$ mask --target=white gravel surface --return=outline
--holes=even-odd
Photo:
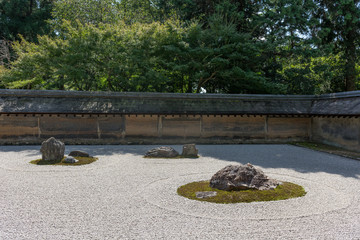
[[[345,158],[288,145],[198,145],[200,159],[146,159],[142,157],[146,151],[157,146],[66,146],[66,154],[73,150],[82,150],[98,157],[98,161],[89,165],[77,166],[37,166],[28,162],[40,158],[39,146],[0,146],[0,239],[360,239],[360,161]],[[260,168],[268,175],[279,180],[289,181],[302,185],[307,192],[305,197],[281,201],[231,204],[217,204],[190,200],[177,195],[176,190],[181,185],[197,180],[208,180],[217,171],[227,165],[248,162]],[[182,145],[172,146],[181,153]]]

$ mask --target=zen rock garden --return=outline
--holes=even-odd
[[[359,200],[358,196],[360,164],[358,160],[347,159],[290,145],[195,145],[198,150],[199,158],[144,158],[145,153],[152,148],[163,146],[172,146],[181,156],[183,145],[98,145],[86,146],[61,144],[55,141],[59,138],[48,140],[60,148],[52,151],[50,155],[60,152],[60,157],[66,158],[72,150],[77,163],[65,163],[61,166],[50,164],[41,166],[28,163],[34,159],[43,159],[40,150],[41,144],[37,146],[1,146],[0,174],[4,180],[0,190],[2,199],[1,223],[3,239],[60,239],[90,239],[95,236],[101,239],[111,238],[120,239],[269,239],[356,239],[359,235]],[[95,154],[100,159],[93,164],[77,166],[84,152]],[[46,149],[51,144],[44,144],[42,151],[46,160]]]
[[[91,156],[87,153],[83,151],[78,150],[70,152],[68,156],[64,156],[65,150],[65,144],[59,140],[52,137],[42,143],[40,151],[42,155],[42,159],[36,160],[29,162],[38,165],[79,165],[88,164],[93,162],[97,160],[97,158]]]
[[[302,186],[287,182],[281,182],[266,176],[262,170],[248,163],[248,164],[229,165],[221,169],[214,174],[209,181],[193,182],[179,187],[177,191],[179,195],[190,199],[218,203],[232,203],[262,201],[273,201],[304,196],[306,193]],[[39,165],[81,165],[91,163],[98,160],[85,152],[78,150],[70,152],[68,156],[65,156],[65,144],[59,140],[52,137],[42,143],[40,151],[42,154],[42,159],[31,161],[31,163]],[[171,147],[163,146],[151,149],[145,154],[144,158],[161,158],[166,159],[189,158],[198,158],[198,150],[195,144],[184,144],[181,154]]]

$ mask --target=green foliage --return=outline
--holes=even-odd
[[[4,75],[6,75],[9,70],[4,67],[6,66],[0,65],[0,84],[0,88],[4,88],[5,86],[3,82],[1,80],[2,79]]]
[[[46,21],[52,17],[50,13],[53,5],[53,0],[0,0],[0,40],[4,39],[12,41],[19,40],[19,34],[21,34],[27,41],[37,42],[37,35],[42,35],[50,33],[50,27]]]
[[[118,1],[114,0],[56,0],[52,12],[53,19],[52,23],[55,29],[61,31],[61,26],[63,20],[69,21],[71,25],[75,26],[77,23],[86,24],[92,24],[97,26],[102,23],[115,24],[119,21],[121,17],[121,13],[118,6]]]
[[[222,23],[223,19],[219,16],[210,22],[210,28],[204,30],[198,23],[193,23],[188,27],[181,27],[179,21],[168,21],[163,24],[156,23],[146,24],[137,23],[130,25],[120,22],[116,25],[102,24],[97,25],[76,23],[76,27],[65,21],[61,26],[63,38],[43,36],[39,38],[39,44],[30,43],[23,39],[21,43],[17,43],[13,46],[19,57],[13,64],[12,70],[2,78],[9,88],[53,89],[128,91],[188,92],[199,92],[202,88],[209,92],[223,92],[238,93],[269,92],[272,88],[261,74],[259,66],[260,54],[257,46],[252,43],[249,35],[237,33],[235,24],[230,23],[226,25]]]
[[[212,15],[215,10],[215,6],[222,1],[216,0],[160,0],[153,1],[158,8],[162,10],[163,17],[168,17],[174,14],[178,16],[180,20],[184,22],[189,21],[196,19],[206,21],[206,17]]]
[[[164,9],[160,8],[158,4],[158,0],[120,0],[118,6],[119,10],[121,13],[121,20],[128,24],[139,23],[151,23],[157,21],[165,22],[170,16],[165,18]]]
[[[314,9],[313,14],[313,18],[318,19],[318,23],[313,26],[312,31],[312,35],[319,48],[329,47],[333,54],[340,54],[344,63],[342,70],[344,75],[344,80],[345,84],[343,90],[351,91],[352,90],[356,90],[356,85],[359,84],[358,72],[356,65],[360,62],[356,55],[359,48],[360,28],[360,0],[351,1],[349,0],[338,1],[314,0],[317,4],[317,8]]]
[[[0,62],[11,70],[1,70],[0,75],[1,84],[9,88],[123,91],[194,92],[225,93],[317,94],[338,91],[360,89],[358,50],[359,46],[359,1],[336,1],[314,0],[309,1],[289,0],[267,0],[263,1],[251,0],[218,0],[214,1],[204,0],[137,0],[60,0],[52,1],[0,0],[0,27],[5,29],[2,33],[6,39],[21,40],[13,45],[17,59],[8,64],[8,57],[0,56]],[[48,22],[53,27],[50,33]]]
[[[306,193],[303,187],[289,182],[285,182],[272,190],[262,190],[262,191],[253,189],[236,191],[228,191],[220,190],[213,188],[209,187],[209,181],[202,181],[200,182],[193,182],[182,186],[178,188],[177,193],[180,195],[193,200],[203,201],[226,204],[233,203],[244,203],[264,201],[272,201],[283,200],[291,198],[303,197]],[[208,191],[213,191],[217,193],[217,195],[213,197],[206,198],[200,199],[196,197],[196,192],[206,192]]]
[[[260,71],[256,68],[257,54],[257,50],[254,45],[249,43],[249,39],[247,35],[237,33],[234,25],[219,25],[220,18],[218,23],[214,21],[209,29],[202,30],[201,26],[197,23],[193,23],[185,30],[168,26],[171,35],[167,35],[167,39],[160,53],[162,58],[161,65],[162,69],[169,69],[168,73],[182,91],[187,92],[199,92],[202,88],[209,92],[245,92],[252,91],[251,87],[264,80],[261,75],[256,73]]]
[[[157,39],[161,37],[166,29],[159,24],[155,23],[147,25],[138,24],[128,25],[120,22],[117,26],[102,24],[97,27],[91,24],[82,25],[79,21],[75,27],[66,21],[60,26],[63,30],[63,38],[52,38],[45,36],[39,38],[39,44],[30,43],[24,40],[20,43],[16,43],[14,47],[19,57],[13,64],[12,70],[2,78],[9,88],[54,89],[88,90],[135,91],[167,91],[166,79],[156,67],[157,58],[154,54],[157,48]]]
[[[345,80],[343,69],[345,64],[342,58],[338,55],[329,55],[326,57],[313,57],[306,59],[302,58],[294,59],[283,63],[283,68],[280,74],[283,77],[287,87],[287,92],[291,94],[321,94],[342,91],[345,87]]]
[[[115,28],[110,25],[102,25],[99,27],[89,24],[84,25],[78,22],[76,27],[73,27],[70,22],[64,22],[61,26],[63,30],[64,39],[58,38],[51,38],[46,36],[40,37],[39,44],[30,43],[24,40],[14,46],[19,57],[13,64],[11,74],[5,77],[4,81],[8,83],[8,87],[15,88],[58,89],[93,90],[136,91],[137,83],[137,76],[143,77],[140,71],[145,67],[149,59],[145,56],[146,52],[133,48],[145,43],[139,42],[139,34],[146,34],[146,31],[141,32],[141,25],[127,27],[123,24],[119,25]],[[142,39],[147,39],[144,35]]]

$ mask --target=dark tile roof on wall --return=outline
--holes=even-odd
[[[136,93],[126,92],[122,93],[106,92],[55,91],[35,90],[8,90],[2,89],[0,92],[0,113],[16,114],[39,113],[92,114],[244,114],[267,115],[339,115],[360,116],[360,91],[322,95],[317,96],[311,95],[257,95],[231,94],[191,94],[169,93]]]

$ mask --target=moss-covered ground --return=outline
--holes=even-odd
[[[177,193],[180,195],[190,199],[209,202],[226,204],[227,203],[244,203],[264,201],[272,201],[283,200],[291,198],[303,197],[306,193],[303,187],[289,182],[284,182],[273,190],[257,190],[249,189],[251,190],[229,191],[225,191],[216,189],[209,186],[209,181],[201,181],[199,182],[195,182],[189,183],[178,188]],[[196,192],[205,192],[207,191],[212,191],[217,192],[217,196],[201,199],[196,197]]]
[[[98,160],[98,158],[92,157],[73,157],[79,161],[75,163],[67,163],[63,162],[65,158],[61,159],[63,160],[53,161],[44,161],[41,159],[30,161],[30,163],[37,165],[56,165],[73,166],[77,166],[82,165],[89,164]]]

